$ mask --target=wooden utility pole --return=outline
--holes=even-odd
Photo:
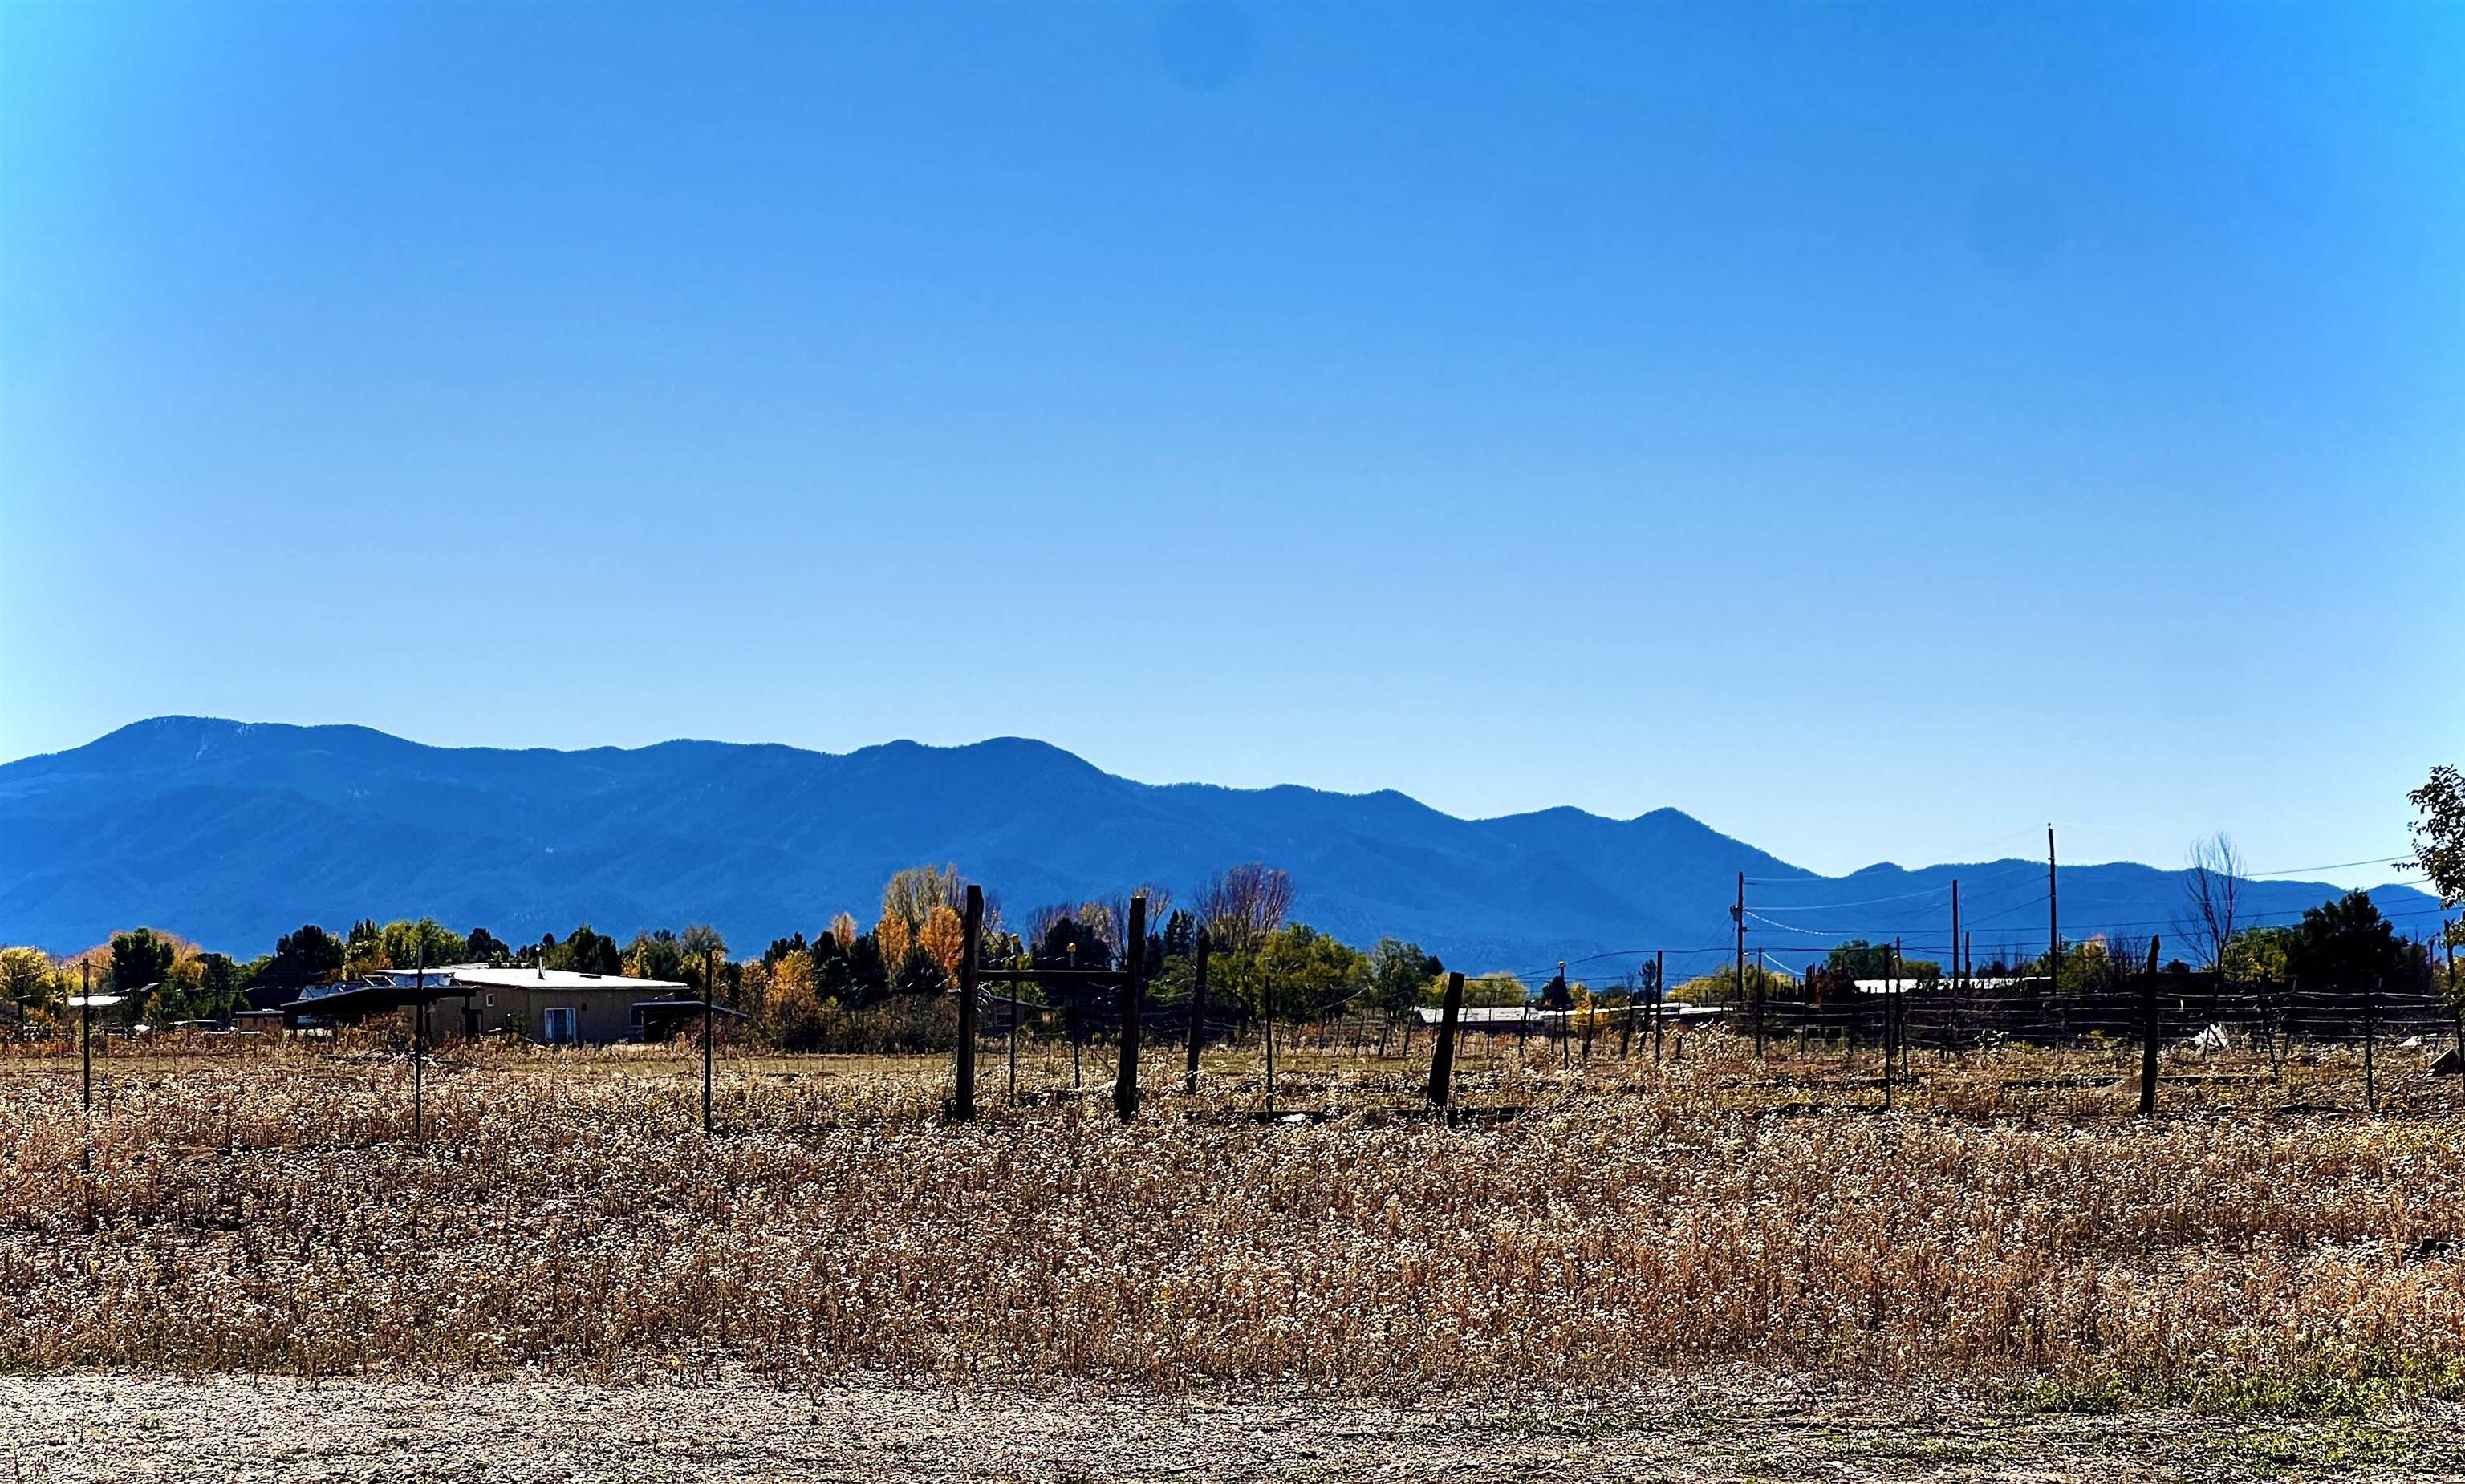
[[[1135,1119],[1139,1105],[1138,1071],[1144,1010],[1144,975],[1146,936],[1146,899],[1143,895],[1134,897],[1129,905],[1125,969],[1120,1048],[1114,1098],[1117,1117],[1125,1123]]]
[[[2156,1107],[2160,1049],[2160,1019],[2156,974],[2162,934],[2152,934],[2148,955],[2143,976],[2143,1052],[2138,1116],[2145,1118],[2153,1117]]]
[[[1951,881],[1951,910],[1952,931],[1951,940],[1953,962],[1952,965],[1954,993],[1965,992],[1965,975],[1961,962],[1960,947],[1962,941],[1960,888],[1958,878]]]
[[[2048,829],[2049,937],[2050,941],[2048,993],[2059,992],[2060,945],[2054,829],[2050,822]]]
[[[713,1132],[713,1053],[716,948],[705,948],[705,978],[702,998],[702,1080],[701,1096],[703,1131],[707,1137]]]
[[[1732,911],[1735,927],[1735,953],[1733,986],[1737,995],[1737,1002],[1743,1008],[1744,990],[1744,919],[1743,897],[1744,876],[1742,870],[1737,875],[1737,899]]]
[[[1210,947],[1210,938],[1208,930],[1201,926],[1195,938],[1195,960],[1186,1058],[1186,1096],[1193,1096],[1197,1094],[1207,1002],[1207,976]]]
[[[1619,1057],[1621,1061],[1628,1059],[1631,1051],[1634,1022],[1638,1005],[1635,990],[1630,986],[1626,1013],[1622,1020]]]
[[[983,911],[983,896],[980,884],[967,883],[964,903],[962,959],[960,965],[955,1087],[951,1112],[954,1120],[972,1119],[976,1115],[977,1017]]]
[[[1454,1058],[1463,996],[1464,975],[1458,971],[1451,971],[1442,1002],[1441,1017],[1428,1090],[1429,1098],[1433,1108],[1443,1113],[1449,1101]]]

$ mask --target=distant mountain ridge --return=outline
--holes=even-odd
[[[1668,808],[1620,821],[1564,808],[1483,820],[1456,819],[1391,790],[1351,796],[1294,786],[1255,789],[1123,780],[1043,742],[1008,737],[947,749],[900,741],[834,755],[779,745],[688,742],[573,751],[431,747],[369,729],[164,717],[130,724],[81,747],[0,765],[0,940],[71,951],[142,922],[242,957],[301,923],[423,916],[521,941],[587,922],[622,940],[642,927],[712,921],[740,952],[823,924],[840,909],[870,919],[885,877],[905,865],[951,862],[996,892],[1012,915],[1154,880],[1186,899],[1200,879],[1229,864],[1261,858],[1293,874],[1299,919],[1365,946],[1385,933],[1412,940],[1465,969],[1543,970],[1557,960],[1592,961],[1594,978],[1633,963],[1592,956],[1638,948],[1709,949],[1727,942],[1737,873],[1749,876],[1750,943],[1797,965],[1844,935],[1909,939],[1911,957],[1933,956],[1949,935],[1944,888],[1956,875],[1981,963],[2007,946],[2041,952],[2046,932],[2042,861],[1870,868],[1837,878],[1809,873]],[[2119,863],[2061,868],[2065,940],[2099,929],[2167,932],[2181,906],[2180,874]],[[2338,892],[2326,883],[2249,882],[2252,913],[2280,921]],[[2397,885],[2372,893],[2404,931],[2428,927],[2433,898]],[[1672,973],[1708,968],[1709,953],[1672,960]]]

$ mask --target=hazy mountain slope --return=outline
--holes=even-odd
[[[643,926],[710,919],[742,948],[821,924],[841,908],[871,919],[882,880],[899,866],[952,860],[995,889],[1013,914],[1151,880],[1186,898],[1204,875],[1241,859],[1268,859],[1294,874],[1302,919],[1359,943],[1393,932],[1468,967],[1532,970],[1614,949],[1725,944],[1737,873],[1746,873],[1753,941],[1797,963],[1844,933],[1908,938],[1912,954],[1939,955],[1949,931],[1943,886],[1961,876],[1979,954],[2043,946],[2043,866],[2024,860],[1816,876],[1668,808],[1619,822],[1566,808],[1483,821],[1457,820],[1391,790],[1354,796],[1289,786],[1258,790],[1130,782],[1042,742],[1006,738],[950,749],[898,742],[843,755],[695,742],[571,752],[432,748],[357,726],[302,727],[165,717],[128,726],[78,749],[0,765],[0,940],[71,950],[143,921],[240,955],[260,951],[294,925],[424,914],[516,939],[588,922],[621,938]],[[2170,923],[2181,897],[2174,874],[2120,864],[2063,869],[2065,936],[2104,924]],[[2254,910],[2288,916],[2332,893],[2325,885],[2274,881],[2253,887]],[[2428,925],[2427,897],[2391,887],[2380,898],[2409,928]],[[1709,955],[1692,955],[1672,967],[1708,967]]]

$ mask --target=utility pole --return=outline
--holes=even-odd
[[[1737,875],[1737,900],[1731,911],[1736,927],[1735,940],[1734,986],[1738,995],[1739,1003],[1743,1007],[1744,988],[1744,919],[1743,897],[1744,876],[1742,870]]]
[[[1959,880],[1954,878],[1951,884],[1951,903],[1953,971],[1955,993],[1964,992],[1965,976],[1960,958],[1960,948],[1962,938]]]
[[[2048,860],[2050,955],[2049,962],[2049,992],[2059,991],[2060,948],[2054,828],[2050,822],[2047,830],[2049,850]]]
[[[702,997],[702,1121],[706,1137],[713,1132],[712,1047],[714,1029],[713,1003],[716,991],[715,966],[716,949],[705,949],[705,978]]]
[[[2162,934],[2152,934],[2147,959],[2143,972],[2143,1052],[2138,1115],[2144,1119],[2155,1114],[2159,1069],[2160,1016],[2156,975]]]

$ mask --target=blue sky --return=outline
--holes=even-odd
[[[156,712],[363,722],[433,742],[570,746],[695,736],[818,746],[1037,735],[1134,778],[1403,789],[1458,814],[1570,804],[1621,816],[1667,804],[1821,869],[2021,853],[2050,818],[2074,856],[2176,862],[2192,835],[2225,828],[2263,870],[2396,853],[2406,789],[2465,743],[2458,555],[2465,543],[2465,7],[1391,7],[1349,6],[683,9],[560,6],[7,7],[0,29],[0,758],[61,748]]]

